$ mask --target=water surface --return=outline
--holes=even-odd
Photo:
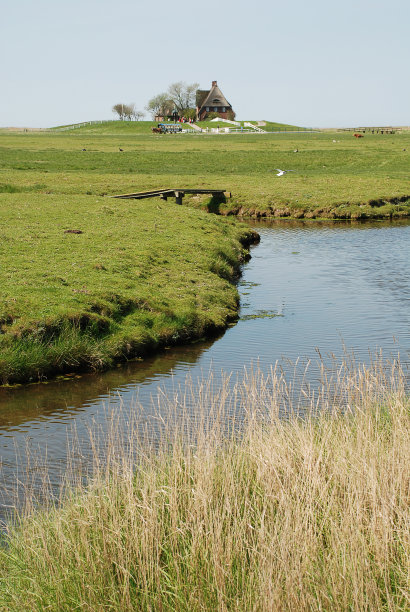
[[[299,357],[303,362],[314,361],[309,374],[313,381],[317,373],[314,366],[319,354],[326,360],[343,358],[344,353],[354,354],[356,361],[368,363],[380,349],[385,359],[395,359],[399,353],[407,375],[410,356],[410,277],[409,256],[410,222],[341,223],[305,221],[256,221],[251,223],[261,235],[261,243],[252,248],[252,258],[244,267],[239,286],[241,297],[240,320],[219,338],[165,350],[153,357],[130,363],[103,374],[75,376],[64,380],[12,389],[0,389],[0,442],[1,476],[4,508],[11,504],[10,492],[15,488],[16,480],[25,478],[26,455],[38,452],[42,459],[47,455],[47,473],[52,483],[57,483],[66,463],[66,443],[74,426],[80,439],[87,439],[89,422],[93,421],[105,427],[107,406],[123,405],[125,411],[132,410],[137,395],[149,419],[153,409],[150,399],[160,387],[170,390],[183,383],[188,373],[194,379],[204,377],[209,371],[243,373],[244,368],[257,361],[262,369],[266,369],[279,360],[286,370]]]

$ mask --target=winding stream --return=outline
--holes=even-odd
[[[43,459],[47,448],[47,472],[52,484],[56,484],[65,468],[67,438],[74,427],[80,439],[87,439],[87,425],[93,420],[104,428],[108,406],[132,407],[137,396],[150,415],[150,397],[156,394],[158,388],[171,389],[183,382],[188,374],[195,380],[210,371],[242,373],[244,368],[257,360],[262,370],[279,360],[285,369],[300,356],[302,362],[317,361],[319,352],[324,359],[342,359],[345,351],[354,355],[357,362],[367,362],[381,349],[385,359],[394,359],[399,352],[408,381],[410,357],[410,220],[397,222],[345,223],[294,221],[272,221],[250,222],[261,235],[261,244],[252,248],[252,258],[244,267],[239,286],[241,297],[240,320],[217,339],[170,349],[139,362],[132,362],[104,374],[75,376],[59,381],[13,389],[0,389],[0,498],[4,512],[12,503],[16,480],[23,478],[26,456],[37,449]],[[316,376],[314,366],[310,376]]]

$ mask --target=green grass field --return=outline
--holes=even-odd
[[[209,215],[198,209],[240,214],[306,217],[354,218],[402,216],[410,214],[409,186],[410,134],[368,135],[360,141],[345,133],[241,135],[150,135],[148,122],[111,122],[64,132],[0,132],[0,270],[2,291],[0,301],[0,381],[4,383],[28,381],[72,369],[105,367],[164,343],[179,342],[203,335],[208,330],[223,327],[236,310],[237,294],[232,282],[243,254],[239,241],[247,240],[247,230],[232,221]],[[165,187],[220,188],[232,192],[232,198],[220,203],[198,196],[186,197],[181,208],[171,202],[112,200],[109,195]],[[275,167],[295,170],[278,179]],[[69,229],[82,230],[82,234],[64,234]]]
[[[410,186],[408,169],[410,165],[410,131],[392,135],[368,134],[362,139],[355,139],[351,133],[211,135],[202,134],[150,135],[150,122],[111,122],[65,132],[49,133],[0,133],[0,189],[15,188],[33,189],[54,194],[105,195],[172,186],[225,188],[234,195],[222,208],[221,212],[286,216],[303,216],[341,218],[387,217],[409,213]],[[282,177],[276,177],[275,168],[295,170]],[[202,198],[193,202],[205,207],[206,201]]]

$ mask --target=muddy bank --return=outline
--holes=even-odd
[[[264,218],[320,219],[343,220],[353,220],[405,218],[410,217],[410,195],[405,196],[377,199],[357,203],[343,202],[332,204],[328,206],[306,207],[294,205],[270,206],[260,208],[254,205],[245,206],[235,204],[234,197],[216,205],[212,202],[206,204],[207,211],[226,216],[231,215],[243,217]]]

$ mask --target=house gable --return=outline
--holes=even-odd
[[[228,113],[232,115],[233,112],[232,107],[223,94],[217,84],[217,81],[213,81],[211,89],[207,91],[205,90],[197,90],[196,94],[197,110],[197,119],[202,120],[206,117],[207,113],[214,112],[218,113],[223,118],[228,118]]]

